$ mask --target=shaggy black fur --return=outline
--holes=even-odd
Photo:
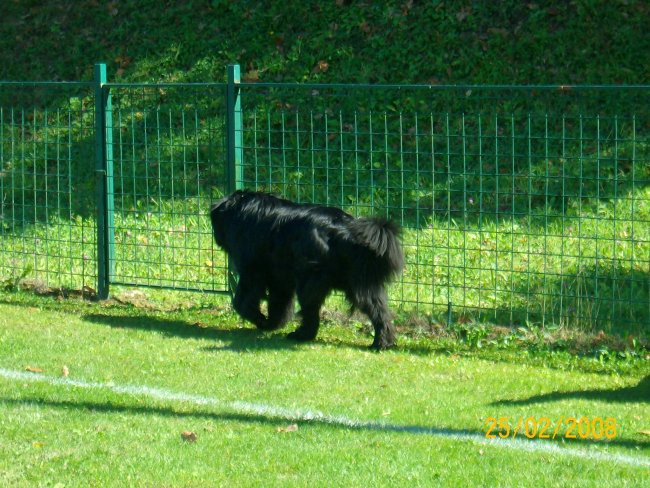
[[[395,334],[387,304],[385,284],[402,270],[404,261],[401,246],[398,239],[399,229],[393,222],[380,218],[355,218],[340,209],[315,205],[298,204],[263,193],[247,191],[237,191],[212,206],[211,211],[212,226],[216,243],[227,252],[239,275],[239,281],[233,302],[235,310],[244,318],[261,329],[272,330],[282,326],[292,317],[295,294],[301,307],[302,323],[297,330],[289,334],[290,338],[303,341],[315,339],[319,326],[319,311],[325,299],[332,289],[342,290],[350,302],[370,318],[375,332],[372,348],[383,349],[395,346]],[[268,294],[268,318],[260,312],[260,302]]]

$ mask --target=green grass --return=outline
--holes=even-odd
[[[452,353],[445,344],[400,336],[400,349],[379,354],[365,350],[370,338],[366,330],[326,322],[317,342],[300,346],[286,341],[283,332],[262,335],[241,323],[219,299],[204,297],[200,307],[171,307],[176,299],[164,294],[151,299],[160,305],[145,309],[113,303],[90,303],[73,299],[60,301],[22,293],[0,294],[0,368],[22,371],[27,367],[40,368],[47,377],[59,377],[65,364],[71,380],[147,386],[217,398],[225,403],[214,406],[156,399],[140,395],[0,378],[0,482],[13,486],[40,484],[161,485],[209,484],[252,485],[334,485],[357,486],[388,483],[399,486],[428,485],[432,483],[476,485],[494,484],[557,485],[645,484],[650,480],[649,469],[607,460],[584,459],[563,455],[564,449],[623,454],[649,461],[650,443],[639,431],[648,429],[650,391],[646,391],[649,363],[642,357],[597,372],[589,358],[568,362],[565,354],[510,351],[473,352],[460,348]],[[610,443],[582,440],[553,443],[561,450],[556,453],[525,451],[413,433],[354,428],[333,424],[299,421],[295,432],[278,432],[295,421],[280,415],[248,414],[236,411],[226,404],[241,401],[300,410],[310,409],[365,421],[377,421],[484,435],[487,416],[546,416],[552,419],[570,415],[616,417],[619,436]],[[198,440],[191,444],[180,439],[183,431],[195,432]]]

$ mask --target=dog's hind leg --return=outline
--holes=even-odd
[[[379,290],[374,290],[369,293],[365,293],[363,297],[357,296],[355,300],[356,304],[370,319],[374,329],[374,340],[369,348],[380,350],[396,347],[395,332],[387,302],[388,302],[387,296],[385,290],[381,289]]]
[[[265,288],[260,280],[246,274],[240,274],[240,277],[233,301],[233,305],[238,314],[243,318],[251,322],[257,327],[261,329],[268,328],[266,317],[260,312],[260,304],[265,292]]]
[[[294,290],[281,288],[275,284],[270,287],[268,302],[268,316],[267,329],[272,330],[277,329],[285,325],[288,320],[293,316],[294,308],[294,302],[293,298],[294,294]]]
[[[301,341],[306,341],[313,340],[317,335],[320,323],[320,309],[324,302],[330,290],[322,281],[314,278],[309,278],[298,283],[297,292],[297,296],[301,309],[302,322],[300,327],[292,333],[288,334],[288,338]]]

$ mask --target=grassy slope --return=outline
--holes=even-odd
[[[523,353],[512,361],[487,361],[472,355],[449,355],[420,350],[417,342],[404,338],[402,349],[378,355],[363,350],[368,338],[339,326],[327,326],[317,344],[295,347],[278,334],[259,336],[217,305],[212,310],[168,313],[69,301],[65,302],[3,294],[0,309],[0,367],[19,371],[28,366],[43,368],[45,375],[57,377],[65,364],[72,379],[151,386],[215,397],[227,402],[239,400],[292,408],[309,408],[353,418],[483,433],[487,416],[615,416],[620,434],[610,445],[584,441],[557,444],[561,447],[622,453],[642,458],[650,454],[647,440],[639,433],[650,414],[637,383],[648,374],[647,361],[627,375],[589,373],[579,367],[571,370],[534,366]],[[366,486],[377,482],[401,485],[515,483],[600,485],[610,483],[642,484],[648,481],[648,470],[605,461],[584,460],[545,453],[529,453],[414,434],[352,429],[323,424],[298,422],[299,430],[288,434],[276,431],[292,422],[284,417],[241,415],[224,408],[169,402],[122,394],[0,379],[0,427],[4,435],[0,450],[0,480],[13,486],[30,483],[84,482],[147,484],[219,483],[236,478],[241,485],[278,483]],[[179,433],[186,430],[197,432],[197,444],[182,443]],[[544,397],[552,391],[564,392],[555,397]],[[520,400],[514,403],[498,403],[501,399]]]
[[[139,1],[11,1],[3,2],[0,19],[0,79],[91,79],[93,61],[107,60],[111,77],[127,80],[176,80],[201,81],[222,80],[226,63],[239,62],[250,79],[298,81],[457,83],[647,83],[649,78],[650,48],[647,26],[650,21],[650,6],[642,0],[617,1],[481,2],[459,1],[438,2],[410,1],[360,2],[341,1],[319,2],[238,2],[216,1],[177,2]]]

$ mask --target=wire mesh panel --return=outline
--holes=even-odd
[[[67,287],[80,290],[93,289],[96,281],[96,238],[94,188],[94,128],[93,97],[90,85],[78,83],[0,83],[0,279],[5,286],[12,287],[22,280],[31,280],[34,285],[41,287]]]
[[[211,203],[225,192],[225,151],[224,147],[225,85],[116,85],[109,85],[112,101],[112,138],[113,158],[115,267],[112,283],[190,290],[227,291],[225,255],[214,248],[208,213]]]
[[[595,328],[650,325],[650,95],[648,87],[369,86],[269,84],[217,84],[107,84],[102,88],[84,83],[0,83],[0,277],[8,287],[27,277],[47,286],[93,287],[97,279],[97,177],[109,178],[108,212],[109,278],[110,283],[191,290],[226,291],[228,286],[226,257],[213,244],[208,214],[210,204],[225,193],[234,174],[237,186],[266,190],[299,201],[338,206],[355,215],[384,215],[402,224],[407,268],[389,292],[395,306],[429,316],[432,320],[487,321],[499,324],[548,323]],[[96,134],[93,93],[110,94],[105,135],[107,174],[95,170]],[[227,94],[237,90],[241,98],[227,102]],[[241,111],[227,117],[227,105]],[[225,168],[231,159],[239,168]]]
[[[363,87],[327,85],[298,85],[244,84],[242,96],[243,144],[243,186],[266,190],[300,201],[340,206],[354,215],[383,214],[403,224],[407,268],[390,293],[392,300],[406,310],[415,310],[443,320],[490,321],[502,324],[550,323],[605,327],[623,324],[650,325],[650,146],[649,89],[570,89],[563,87]]]

